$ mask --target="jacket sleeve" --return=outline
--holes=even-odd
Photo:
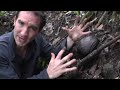
[[[8,58],[9,56],[8,51],[4,45],[0,45],[0,79],[20,79],[20,78],[15,71],[13,66],[9,63],[11,63]],[[49,79],[49,77],[47,73],[46,69],[45,69],[42,71],[37,75],[34,75],[31,77],[27,79]]]
[[[10,65],[8,57],[8,51],[5,49],[7,48],[2,45],[0,45],[0,79],[14,79],[12,78],[18,79],[19,78],[17,74],[15,72],[12,66]],[[3,53],[3,51],[4,51],[4,52]]]
[[[29,79],[49,79],[49,77],[46,69],[44,69],[44,70],[39,73],[40,74],[34,75],[32,77],[26,78]]]
[[[10,59],[11,55],[10,57],[9,52],[8,45],[6,43],[2,42],[2,44],[0,41],[0,79],[20,79],[19,75],[17,73],[14,68],[14,65],[13,67],[11,60]],[[44,70],[39,73],[40,74],[34,75],[33,76],[26,78],[29,79],[49,79],[48,73],[47,72],[45,68]],[[49,55],[49,54],[53,48],[52,46],[45,41],[41,39],[42,43],[42,47],[40,48],[45,48],[41,50],[43,50],[43,53],[48,54],[45,56]],[[44,57],[44,54],[43,55]]]
[[[17,74],[14,70],[13,67],[8,64],[7,60],[0,57],[0,79],[20,79]],[[49,79],[49,77],[47,73],[46,69],[45,69],[42,71],[37,75],[33,75],[32,77],[26,79]]]

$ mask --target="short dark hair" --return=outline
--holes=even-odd
[[[33,14],[39,17],[41,21],[40,26],[40,28],[38,29],[42,30],[46,23],[46,17],[44,13],[44,11],[30,11],[34,13]],[[16,20],[18,18],[20,11],[17,11],[15,17],[16,15]]]

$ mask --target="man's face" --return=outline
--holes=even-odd
[[[40,22],[40,18],[34,15],[35,14],[29,11],[21,11],[18,16],[18,18],[15,17],[14,20],[14,35],[15,41],[17,46],[23,47],[27,45],[28,43],[34,39],[39,32],[40,31],[39,28]]]

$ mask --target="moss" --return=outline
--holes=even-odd
[[[49,62],[50,61],[46,58],[40,58],[42,57],[38,58],[37,64],[37,68],[43,69],[46,68]]]

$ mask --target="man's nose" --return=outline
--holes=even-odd
[[[21,32],[21,35],[24,36],[28,36],[28,28],[26,27],[24,27]]]

